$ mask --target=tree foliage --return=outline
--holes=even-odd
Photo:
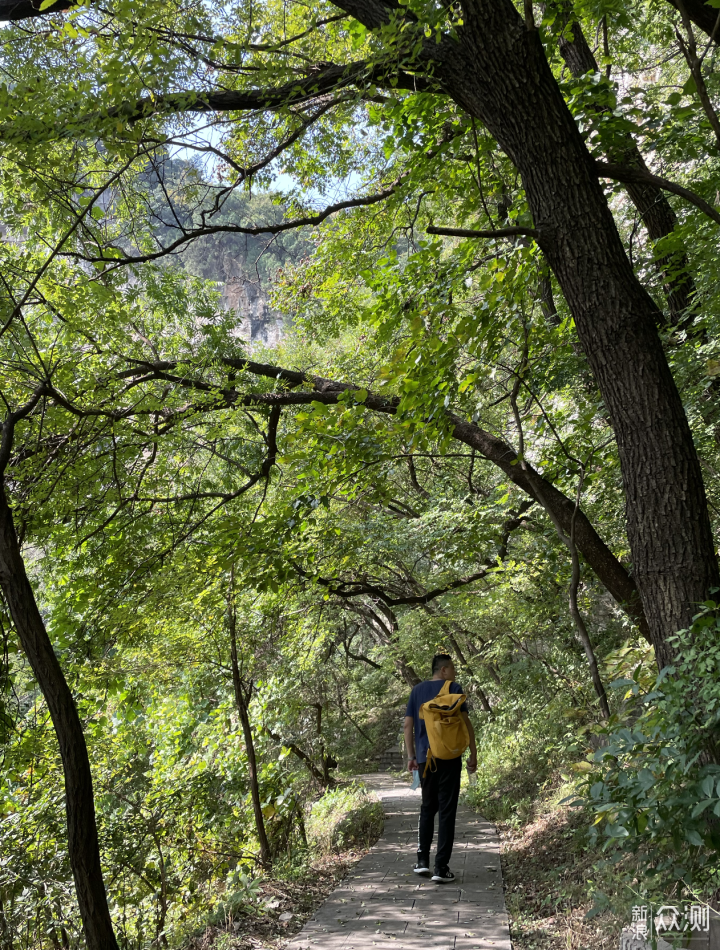
[[[3,5],[0,188],[0,354],[4,432],[0,446],[1,730],[5,769],[0,790],[0,941],[38,946],[180,945],[204,921],[256,907],[261,873],[296,874],[313,845],[307,803],[396,741],[405,697],[437,649],[453,652],[487,743],[548,728],[548,748],[561,759],[610,734],[610,770],[587,785],[611,838],[652,839],[664,854],[689,842],[702,870],[717,846],[706,803],[681,829],[666,817],[688,800],[687,775],[715,803],[715,733],[688,713],[689,657],[700,662],[698,696],[712,698],[715,662],[704,626],[690,621],[720,582],[713,539],[718,503],[718,124],[714,30],[701,3],[512,3],[349,0],[333,4],[170,2],[143,5],[114,0],[108,5]],[[231,285],[253,286],[284,320],[284,338],[272,348],[249,339]],[[671,692],[645,694],[647,729],[626,726],[633,713],[606,682],[644,683],[673,660],[685,665]],[[650,775],[657,793],[648,818]]]

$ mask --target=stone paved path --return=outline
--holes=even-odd
[[[382,774],[362,776],[364,782],[382,799],[386,816],[383,836],[287,946],[287,950],[411,950],[511,950],[500,864],[499,839],[493,826],[468,808],[461,805],[458,810],[455,845],[451,865],[457,879],[453,885],[438,885],[425,878],[418,878],[412,871],[415,855],[420,791]]]

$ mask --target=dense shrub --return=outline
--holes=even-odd
[[[616,680],[611,686],[623,694],[625,708],[601,732],[607,743],[576,768],[586,772],[576,804],[588,806],[594,818],[592,834],[595,839],[619,846],[624,851],[642,851],[647,858],[648,872],[690,884],[705,881],[720,854],[720,767],[718,760],[720,725],[720,625],[715,602],[707,602],[689,630],[681,631],[673,638],[677,652],[674,665],[663,669],[649,688],[644,686],[639,668],[633,677]]]

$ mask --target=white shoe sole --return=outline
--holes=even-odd
[[[456,880],[454,875],[450,878],[445,878],[439,875],[432,875],[432,881],[439,883],[452,883]]]
[[[414,873],[418,874],[419,875],[429,876],[430,872],[429,868],[420,869],[416,868],[413,868]]]

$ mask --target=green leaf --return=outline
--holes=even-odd
[[[618,838],[622,838],[629,837],[629,832],[626,827],[618,823],[616,824],[608,824],[606,828],[606,833],[609,837]]]
[[[715,802],[711,799],[709,799],[695,805],[692,812],[691,817],[696,818],[711,805]]]

